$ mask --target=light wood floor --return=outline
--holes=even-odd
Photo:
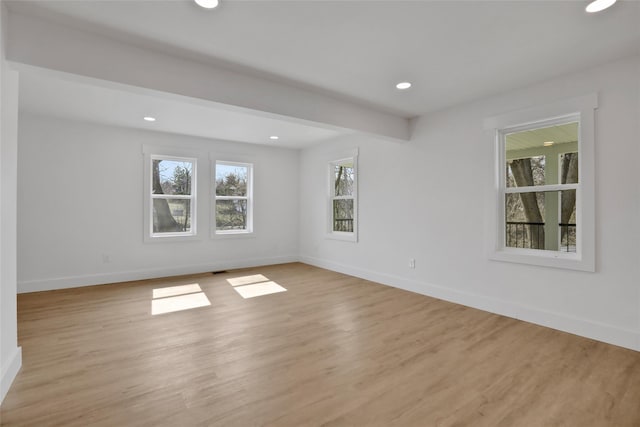
[[[229,272],[19,295],[19,342],[23,350],[23,366],[1,409],[2,425],[25,426],[390,426],[640,426],[640,353],[300,264],[289,264]],[[173,313],[151,315],[153,289],[197,283],[212,305]],[[288,291],[244,300],[226,280],[258,274],[283,286]]]

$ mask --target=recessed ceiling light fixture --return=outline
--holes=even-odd
[[[201,7],[208,9],[212,9],[218,6],[219,3],[218,0],[195,0],[195,3]]]
[[[149,116],[145,116],[143,119],[148,122],[155,122],[157,118]]]
[[[554,143],[554,141],[545,141],[547,142],[543,142],[543,146],[548,147],[548,146],[552,146]]]
[[[271,140],[278,140],[279,138],[279,136],[273,135],[268,138]]]
[[[396,83],[396,88],[400,90],[404,90],[408,89],[413,85],[409,82],[401,82],[397,84]]]
[[[599,12],[608,8],[612,6],[618,0],[594,0],[585,8],[586,12],[591,13]]]

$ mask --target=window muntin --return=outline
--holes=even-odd
[[[252,218],[252,185],[253,165],[248,163],[242,163],[222,161],[216,161],[215,168],[215,234],[243,234],[252,233],[253,229]]]
[[[357,159],[358,157],[355,156],[329,162],[329,192],[330,196],[329,205],[329,234],[336,238],[343,238],[349,240],[355,240],[357,228]]]
[[[504,222],[502,246],[511,250],[530,250],[556,252],[578,252],[579,224],[577,220],[578,214],[580,187],[578,179],[579,116],[573,115],[564,118],[501,131],[500,145],[507,172],[500,181],[501,196],[504,201]]]
[[[196,189],[196,159],[155,155],[150,155],[150,206],[149,210],[150,218],[150,237],[158,237],[189,236],[195,235]]]

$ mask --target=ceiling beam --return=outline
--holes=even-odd
[[[11,12],[9,18],[9,31],[7,57],[11,62],[50,69],[63,72],[217,103],[230,108],[249,110],[272,117],[324,126],[329,128],[357,131],[396,141],[407,141],[410,137],[409,119],[313,91],[203,63],[167,54],[157,50],[148,49],[37,17]]]

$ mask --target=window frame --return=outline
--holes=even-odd
[[[175,241],[186,240],[193,240],[197,238],[197,214],[198,208],[197,201],[198,165],[198,157],[194,155],[190,155],[184,152],[178,153],[172,150],[158,149],[143,147],[144,167],[144,219],[143,223],[144,237],[145,242]],[[191,173],[191,195],[157,195],[153,194],[153,179],[151,175],[153,170],[153,160],[167,160],[191,162],[194,165]],[[180,232],[158,233],[153,231],[153,199],[160,198],[182,200],[190,200],[191,204],[191,230],[187,232]]]
[[[328,162],[328,186],[327,209],[327,238],[337,240],[356,242],[358,241],[358,185],[359,181],[358,150],[356,150],[346,153],[333,159]],[[335,187],[334,174],[335,166],[346,161],[352,162],[354,171],[353,195],[349,196],[335,196]],[[334,231],[333,226],[334,222],[333,211],[333,206],[334,200],[353,200],[353,232]]]
[[[212,188],[211,217],[212,221],[211,228],[211,238],[232,238],[255,237],[254,222],[254,198],[253,194],[255,167],[254,163],[247,161],[225,160],[221,158],[217,159],[212,158]],[[218,196],[216,193],[217,186],[216,179],[217,168],[218,164],[232,166],[247,167],[247,196]],[[218,200],[247,200],[247,228],[244,230],[217,230],[217,213],[216,206]]]
[[[595,235],[594,170],[595,110],[597,106],[597,94],[591,94],[581,97],[573,98],[536,108],[514,112],[486,119],[485,129],[491,132],[494,146],[494,182],[492,189],[494,202],[488,222],[488,257],[493,260],[592,272],[595,271]],[[505,165],[506,161],[505,138],[507,134],[566,123],[578,121],[578,184],[549,184],[526,187],[506,187]],[[576,189],[576,253],[572,252],[506,247],[506,221],[505,202],[506,194],[512,193],[561,191],[571,189]]]

